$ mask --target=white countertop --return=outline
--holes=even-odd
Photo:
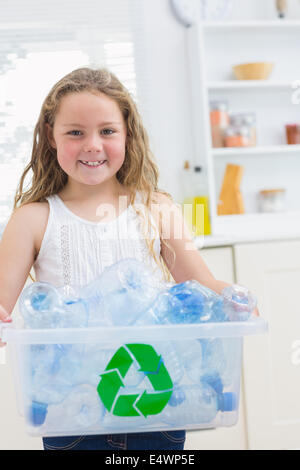
[[[238,244],[249,243],[269,242],[274,241],[279,241],[300,239],[300,234],[293,233],[287,234],[270,234],[268,235],[264,234],[253,234],[246,236],[233,236],[225,235],[205,236],[204,238],[198,237],[194,238],[195,245],[200,249],[202,248],[206,248],[222,246],[229,246]]]
[[[292,240],[300,239],[300,211],[282,213],[248,214],[216,217],[214,231],[212,236],[198,237],[194,239],[196,245],[199,249],[209,247],[232,245],[247,243],[253,243],[277,241]]]

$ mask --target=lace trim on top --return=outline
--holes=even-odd
[[[66,225],[62,225],[60,234],[61,246],[62,267],[62,271],[63,281],[64,285],[70,285],[71,283],[71,269],[70,260],[69,239],[69,227]]]

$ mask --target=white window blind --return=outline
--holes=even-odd
[[[42,103],[53,84],[71,70],[84,66],[103,66],[109,68],[127,87],[138,103],[138,83],[137,70],[142,70],[141,61],[143,57],[143,24],[140,0],[0,0],[0,224],[4,224],[11,213],[14,195],[20,176],[31,155],[33,129],[39,114]]]

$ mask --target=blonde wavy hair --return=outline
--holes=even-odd
[[[68,177],[57,161],[56,149],[51,146],[47,136],[46,123],[53,128],[55,120],[62,98],[68,94],[86,91],[103,93],[112,99],[118,104],[123,116],[126,125],[127,133],[124,163],[117,173],[116,178],[122,186],[127,188],[130,195],[130,201],[136,212],[143,219],[142,230],[150,253],[163,272],[165,280],[171,281],[172,277],[168,268],[161,255],[157,258],[154,249],[155,238],[151,235],[152,224],[150,214],[150,208],[155,191],[167,195],[172,201],[171,195],[157,188],[159,172],[149,145],[149,139],[136,105],[130,94],[114,74],[106,69],[79,68],[66,75],[53,86],[43,103],[37,123],[34,130],[31,160],[25,168],[18,185],[14,201],[14,209],[28,203],[45,201],[47,197],[59,193],[67,183]],[[136,207],[134,203],[137,191],[142,191],[144,198],[145,212]],[[162,244],[165,244],[175,257],[174,251],[163,238],[162,225],[162,213],[159,211],[159,232]],[[26,190],[24,189],[25,179],[30,170],[32,173],[31,186]]]

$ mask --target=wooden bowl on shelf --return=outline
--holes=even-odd
[[[274,67],[274,63],[264,62],[258,62],[256,63],[251,63],[239,64],[233,67],[233,72],[235,76],[238,80],[264,80],[268,78],[272,72]]]

